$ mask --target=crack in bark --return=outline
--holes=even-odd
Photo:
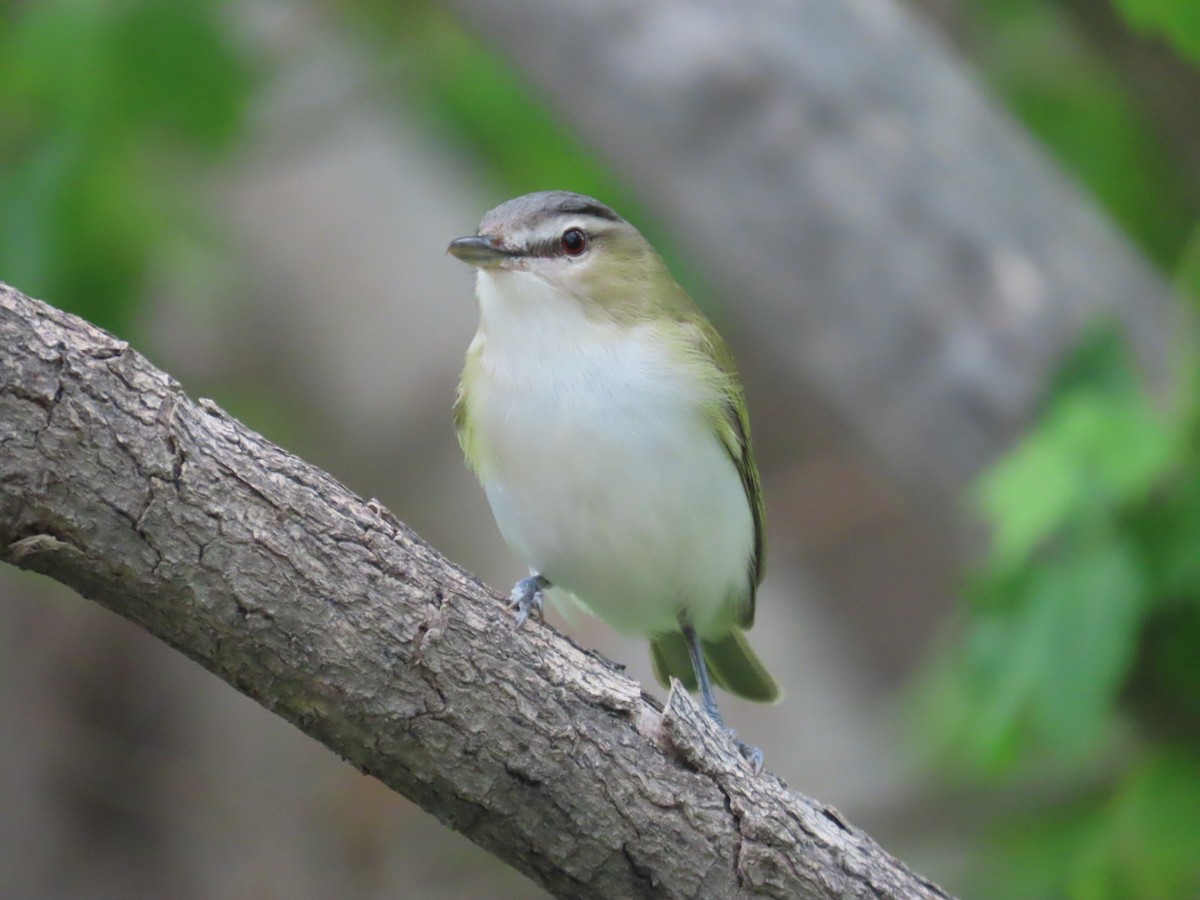
[[[720,777],[714,777],[714,783],[723,796],[725,808],[733,823],[734,831],[738,837],[734,842],[731,860],[732,870],[739,888],[743,887],[743,877],[741,871],[741,858],[743,843],[745,838],[742,829],[743,816],[734,809],[733,799]]]
[[[622,843],[621,852],[627,866],[636,879],[635,886],[639,883],[646,891],[646,896],[652,896],[658,887],[654,871],[640,863],[636,858],[629,843]]]

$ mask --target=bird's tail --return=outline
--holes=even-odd
[[[735,628],[726,635],[716,640],[701,640],[703,651],[712,682],[730,693],[756,702],[775,703],[782,697],[782,691],[749,645],[742,629]],[[671,676],[675,677],[690,691],[697,691],[697,680],[691,662],[686,641],[681,631],[655,635],[651,640],[650,648],[653,667],[657,679],[667,688]]]

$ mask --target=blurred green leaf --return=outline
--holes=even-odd
[[[1029,598],[1029,608],[1046,612],[1032,614],[1040,619],[1035,627],[1046,628],[1051,651],[1040,670],[1044,680],[1039,681],[1031,698],[1039,732],[1062,753],[1077,756],[1089,749],[1100,736],[1135,654],[1139,635],[1138,626],[1143,606],[1142,582],[1131,554],[1118,542],[1099,542],[1043,571]]]
[[[244,101],[251,85],[249,69],[231,41],[228,27],[219,16],[220,6],[207,0],[176,0],[172,2],[145,0],[130,6],[128,13],[113,23],[112,46],[114,73],[118,77],[117,95],[130,121],[138,123],[138,129],[173,136],[199,150],[220,150],[235,133]]]
[[[1115,5],[1135,27],[1147,32],[1165,35],[1185,54],[1194,62],[1200,62],[1200,5],[1192,0],[1115,0]]]
[[[1079,756],[1099,737],[1136,651],[1143,587],[1134,558],[1119,542],[1092,538],[1076,549],[1060,553],[1030,573],[1019,602],[984,612],[971,629],[966,650],[966,673],[976,704],[964,726],[967,751],[988,769],[1010,764],[1015,746],[1032,741],[1064,757]]]
[[[1163,473],[1174,457],[1173,437],[1167,426],[1144,399],[1134,396],[1112,397],[1099,394],[1083,393],[1064,403],[1057,416],[1060,442],[1078,454],[1077,465],[1092,476],[1092,486],[1105,494],[1106,499],[1115,505],[1124,504],[1144,494]]]
[[[1200,892],[1200,758],[1190,751],[1164,750],[1136,760],[1130,772],[1106,790],[1092,792],[1083,799],[1057,808],[1042,809],[1007,825],[998,836],[998,851],[981,874],[978,895],[986,897],[1056,897],[1072,900],[1193,900]]]
[[[1092,800],[1086,803],[1070,802],[1050,809],[1026,807],[1018,818],[994,829],[992,850],[986,854],[979,871],[973,876],[970,895],[982,898],[1055,898],[1059,900],[1077,900],[1067,889],[1075,862],[1087,854],[1103,824]]]
[[[1165,571],[1184,592],[1200,569],[1190,534],[1200,535],[1200,479],[1192,492],[1177,485],[1190,450],[1185,428],[1154,410],[1141,395],[1116,330],[1110,327],[1094,329],[1057,372],[1038,423],[1019,445],[978,481],[976,497],[994,531],[990,559],[968,586],[972,615],[957,675],[963,682],[959,698],[943,693],[962,713],[957,729],[947,729],[949,746],[957,746],[967,764],[985,772],[1001,772],[1038,753],[1082,760],[1100,746],[1116,720],[1118,699],[1136,663],[1145,620],[1162,600]]]
[[[1175,280],[1178,291],[1190,305],[1192,311],[1200,309],[1200,225],[1196,225],[1192,231],[1180,255]]]
[[[1113,801],[1108,844],[1098,856],[1110,870],[1111,881],[1126,886],[1125,896],[1141,897],[1196,897],[1200,892],[1200,759],[1193,752],[1167,750],[1148,759],[1129,779]]]
[[[1025,558],[1067,520],[1085,497],[1086,483],[1077,471],[1069,447],[1065,447],[1058,433],[1037,431],[1027,436],[1020,445],[1004,457],[982,477],[977,487],[977,497],[993,528],[992,552],[1001,565],[1013,564]]]
[[[190,223],[177,214],[187,204],[178,200],[192,190],[194,160],[223,148],[234,134],[252,87],[250,69],[223,19],[223,4],[202,0],[47,0],[0,8],[0,134],[0,278],[119,333],[128,334],[140,296],[141,282],[156,252]]]
[[[1195,460],[1181,462],[1175,477],[1165,483],[1151,496],[1138,515],[1130,517],[1128,527],[1131,535],[1137,542],[1144,561],[1142,566],[1152,578],[1154,593],[1167,605],[1182,601],[1200,605],[1200,478]]]
[[[1163,267],[1172,267],[1196,220],[1195,192],[1190,159],[1173,160],[1166,141],[1144,102],[1112,60],[1092,49],[1057,3],[1041,0],[989,0],[972,8],[984,73],[1022,121],[1079,180],[1086,185],[1141,247]],[[1164,4],[1197,7],[1193,0],[1161,0]]]
[[[1016,564],[1073,517],[1093,514],[1128,502],[1148,490],[1174,459],[1174,435],[1146,403],[1135,396],[1114,396],[1100,391],[1084,390],[1059,399],[1048,417],[979,481],[978,495],[982,508],[994,526],[994,556],[1000,565]]]

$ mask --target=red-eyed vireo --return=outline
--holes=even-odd
[[[659,255],[639,231],[602,203],[575,193],[554,191],[529,194],[504,203],[484,215],[477,234],[452,241],[448,253],[475,267],[480,324],[467,354],[455,409],[458,435],[469,464],[480,478],[502,536],[532,571],[511,593],[519,625],[542,606],[543,592],[568,594],[619,631],[649,636],[654,672],[666,686],[671,675],[701,694],[708,715],[721,722],[711,683],[753,701],[773,702],[781,691],[747,644],[743,633],[753,622],[756,589],[763,575],[763,512],[743,390],[733,362],[719,335],[672,276]],[[740,749],[758,767],[760,752],[739,742]]]

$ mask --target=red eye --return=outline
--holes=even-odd
[[[565,253],[571,256],[577,256],[583,253],[587,246],[587,237],[584,231],[578,228],[570,228],[565,231],[561,238],[561,245]]]

